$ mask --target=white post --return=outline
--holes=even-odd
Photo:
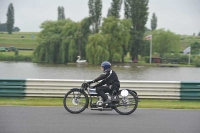
[[[152,52],[152,40],[153,38],[151,34],[151,36],[150,49],[150,57],[149,61],[151,65]]]

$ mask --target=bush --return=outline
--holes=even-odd
[[[15,52],[16,57],[19,53],[17,48],[15,51]]]
[[[145,63],[151,63],[149,62],[150,58],[150,57],[146,56],[145,59]]]
[[[14,56],[9,56],[1,55],[0,57],[0,61],[24,61],[31,62],[32,60],[32,56],[24,56],[20,55]]]
[[[197,59],[195,63],[196,68],[197,67],[200,67],[200,59]]]

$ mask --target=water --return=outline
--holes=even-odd
[[[0,78],[20,78],[43,79],[77,79],[84,80],[82,79],[88,80],[93,79],[99,76],[102,72],[100,68],[100,66],[88,65],[69,64],[63,65],[58,64],[54,65],[50,64],[28,63],[24,62],[7,62],[1,61],[0,64]],[[126,63],[122,64],[114,64],[112,65],[112,69],[116,71],[120,80],[125,80],[156,81],[200,81],[200,68],[192,67],[158,67],[140,66],[136,66],[136,64],[132,63]]]

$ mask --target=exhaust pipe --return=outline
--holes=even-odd
[[[97,108],[91,108],[91,110],[106,111],[112,111],[114,109],[110,108],[107,108],[99,107]]]

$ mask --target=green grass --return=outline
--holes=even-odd
[[[34,48],[32,49],[36,48],[37,44],[38,46],[37,39],[38,32],[15,32],[12,34],[8,34],[4,32],[3,34],[0,34],[0,47],[7,47],[14,46],[18,48]],[[23,34],[24,38],[21,38],[21,37]],[[34,38],[32,38],[32,35],[34,35]]]
[[[0,98],[0,105],[7,105],[22,106],[62,106],[62,98]]]
[[[181,35],[180,38],[180,42],[181,42],[180,46],[180,50],[182,51],[186,48],[190,46],[191,44],[195,42],[199,42],[200,44],[200,36],[191,36]]]
[[[19,50],[18,53],[18,55],[28,56],[32,56],[33,55],[33,51],[23,50]],[[0,56],[15,56],[15,52],[0,52]]]
[[[15,52],[0,52],[0,61],[28,61],[28,62],[32,61],[33,55],[33,51],[30,51],[20,50],[19,49],[18,54],[16,57]]]
[[[176,109],[200,109],[200,101],[196,101],[184,100],[141,100],[141,102],[139,102],[139,108],[161,108]]]
[[[139,102],[138,108],[157,108],[174,109],[200,109],[200,101],[180,100],[143,100],[142,98],[141,102]],[[63,98],[0,98],[0,105],[4,105],[11,106],[9,105],[16,106],[63,106]]]

